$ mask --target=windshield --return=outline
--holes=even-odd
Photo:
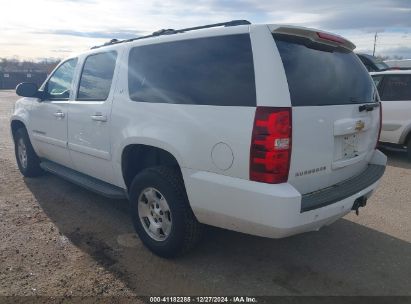
[[[375,64],[378,68],[380,70],[384,70],[389,69],[389,66],[383,62],[376,62]]]

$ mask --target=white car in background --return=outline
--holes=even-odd
[[[411,160],[411,70],[389,70],[389,71],[369,73],[371,74],[378,89],[382,104],[383,114],[383,120],[380,141],[384,144],[393,145],[397,147],[402,147],[407,148],[408,156]]]
[[[403,59],[399,60],[388,60],[383,62],[388,65],[390,68],[391,69],[395,69],[404,70],[411,69],[411,59]]]

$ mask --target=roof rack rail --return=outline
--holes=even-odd
[[[250,25],[251,23],[247,20],[233,20],[231,21],[225,22],[206,25],[187,28],[174,30],[175,29],[162,29],[154,32],[150,35],[143,36],[124,40],[112,39],[110,41],[98,46],[94,46],[90,49],[95,49],[100,48],[106,46],[122,43],[129,42],[137,40],[165,35],[169,35],[191,31],[195,30],[204,29],[223,26],[226,27],[244,25]]]

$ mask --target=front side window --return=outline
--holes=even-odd
[[[132,48],[129,57],[128,81],[130,98],[135,101],[157,103],[190,104],[228,106],[256,106],[256,100],[254,70],[250,38],[248,34],[233,35],[194,39],[141,46]]]
[[[382,92],[380,94],[381,100],[386,101],[392,101],[411,100],[411,75],[386,75],[384,80]]]
[[[89,100],[93,101],[97,100],[101,101],[106,100],[109,94],[112,82],[116,62],[117,54],[114,50],[110,52],[95,54],[86,58],[80,80],[77,98],[77,100]]]
[[[60,65],[53,74],[48,81],[45,88],[47,100],[48,99],[68,100],[70,93],[74,72],[77,62],[77,58],[75,58],[67,61]]]

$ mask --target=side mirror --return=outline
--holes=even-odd
[[[23,83],[18,84],[16,88],[16,94],[23,97],[38,97],[38,86],[34,83],[27,82],[23,82]]]

